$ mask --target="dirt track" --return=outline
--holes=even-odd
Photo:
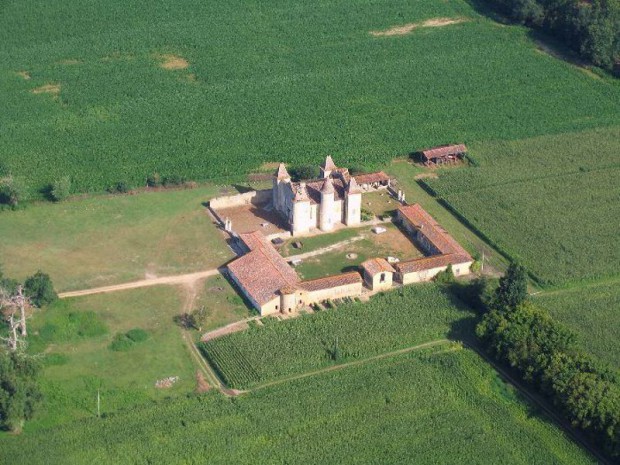
[[[201,279],[219,274],[219,269],[211,269],[209,270],[181,275],[168,276],[155,278],[152,278],[126,283],[83,290],[60,293],[58,297],[64,298],[91,295],[94,294],[112,292],[159,285],[191,285]]]

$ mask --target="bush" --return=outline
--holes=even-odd
[[[126,334],[120,333],[116,334],[113,340],[108,347],[110,350],[119,352],[122,351],[127,351],[131,349],[135,342],[128,338]]]
[[[369,221],[370,221],[374,218],[374,214],[370,211],[364,208],[362,208],[360,216],[362,222]]]
[[[111,351],[127,351],[134,347],[135,345],[148,339],[149,335],[145,330],[139,328],[135,328],[125,333],[120,333],[116,334],[113,340],[108,347]]]
[[[57,202],[64,200],[69,196],[71,188],[71,181],[68,176],[64,176],[52,182],[49,189],[49,195],[52,200]]]
[[[142,342],[148,339],[149,335],[147,334],[149,333],[144,330],[139,328],[134,328],[127,332],[126,335],[129,339],[136,343]]]
[[[173,174],[173,175],[166,176],[163,180],[163,185],[166,187],[171,187],[183,185],[186,181],[186,178],[177,174]]]
[[[440,272],[434,277],[434,281],[441,284],[449,284],[454,282],[455,280],[455,276],[451,264],[449,264],[446,269],[446,270]]]
[[[0,179],[0,204],[8,205],[14,208],[20,203],[28,199],[28,191],[26,185],[21,178],[15,178],[11,176],[8,176]]]
[[[58,297],[54,289],[50,276],[39,270],[32,276],[27,279],[24,284],[24,289],[25,293],[30,299],[35,306],[40,307],[47,305],[55,301]]]
[[[147,178],[147,186],[150,187],[158,187],[162,185],[162,179],[159,173],[151,173]]]

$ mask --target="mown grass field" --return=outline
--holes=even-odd
[[[548,309],[552,316],[576,333],[580,344],[590,352],[620,371],[620,288],[617,281],[608,283],[602,283],[585,287],[569,289],[536,296],[535,302]]]
[[[119,464],[134,463],[186,464],[191,463],[235,464],[278,463],[331,463],[500,464],[529,465],[535,463],[576,465],[596,463],[554,426],[523,402],[513,390],[502,382],[491,368],[468,349],[455,352],[410,354],[329,373],[261,390],[233,399],[211,394],[142,406],[101,419],[90,419],[17,437],[0,436],[0,460],[7,463],[62,465],[93,463]]]
[[[525,265],[541,285],[552,286],[617,276],[620,250],[617,246],[620,209],[618,182],[620,167],[617,156],[620,137],[620,126],[506,142],[484,142],[471,144],[470,149],[477,166],[459,169],[440,170],[439,178],[424,180],[437,194],[500,249]]]
[[[359,1],[354,9],[347,1],[239,1],[155,0],[146,8],[137,3],[114,0],[43,2],[6,1],[0,21],[0,97],[4,105],[0,118],[0,161],[15,175],[26,177],[34,191],[60,176],[70,175],[75,191],[100,191],[121,180],[140,187],[151,172],[203,180],[242,175],[268,161],[318,162],[329,152],[344,166],[353,162],[375,166],[416,149],[453,141],[470,142],[513,139],[617,125],[620,87],[609,79],[595,76],[541,52],[523,28],[502,26],[481,16],[464,0],[413,2],[405,0]],[[420,27],[405,35],[374,37],[370,32],[441,17],[464,20],[446,27]]]
[[[33,353],[43,353],[41,360],[44,366],[41,385],[45,400],[43,407],[35,419],[26,423],[25,436],[33,431],[82,418],[97,416],[97,390],[101,394],[101,413],[106,414],[156,399],[184,394],[193,390],[196,383],[192,359],[183,341],[180,328],[173,323],[173,317],[179,314],[184,295],[181,290],[174,287],[153,287],[109,294],[101,294],[58,301],[50,307],[36,312],[30,323],[29,350]],[[135,328],[145,330],[149,337],[124,351],[111,350],[110,345],[116,336]],[[156,381],[171,376],[179,376],[180,380],[168,389],[157,389],[154,385]]]
[[[50,274],[58,291],[63,291],[103,286],[154,276],[172,275],[204,270],[221,266],[233,256],[202,204],[218,192],[214,186],[194,189],[143,193],[136,195],[96,196],[54,204],[38,203],[23,210],[2,212],[0,223],[0,262],[7,275],[22,279],[40,269]]]
[[[328,310],[286,321],[263,319],[264,326],[253,326],[250,330],[229,335],[201,344],[203,352],[227,384],[236,388],[243,388],[351,360],[360,359],[447,337],[459,338],[471,331],[473,316],[468,310],[458,305],[439,285],[419,285],[377,295],[370,302],[343,304]],[[336,342],[340,358],[333,360]]]

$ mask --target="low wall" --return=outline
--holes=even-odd
[[[220,209],[248,205],[255,205],[264,204],[270,202],[272,197],[272,191],[268,189],[266,190],[252,191],[235,195],[218,197],[214,198],[209,201],[209,206],[213,209]]]

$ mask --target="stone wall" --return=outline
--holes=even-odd
[[[208,205],[213,209],[221,209],[247,205],[263,205],[272,201],[272,189],[262,190],[254,191],[228,196],[217,197],[210,200]]]

